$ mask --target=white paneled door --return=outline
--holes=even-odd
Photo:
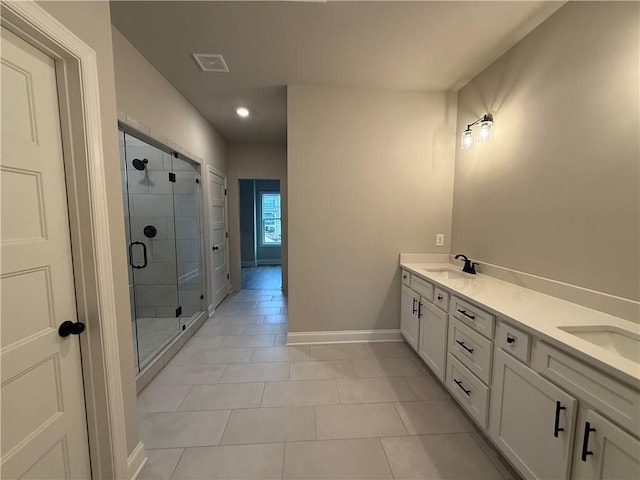
[[[4,479],[86,479],[91,478],[79,343],[77,335],[60,336],[58,328],[65,321],[78,334],[67,202],[54,60],[2,27],[1,56],[1,160],[0,164],[1,194],[1,324],[0,328],[1,394],[1,454],[0,477]]]
[[[225,182],[224,178],[213,171],[209,169],[208,173],[209,183],[209,197],[210,235],[212,254],[212,303],[215,308],[226,296],[228,292],[227,271],[227,247],[226,233]]]

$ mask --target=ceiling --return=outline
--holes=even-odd
[[[228,141],[259,142],[283,142],[286,138],[286,85],[325,85],[363,88],[429,91],[457,90],[501,55],[565,3],[532,1],[463,2],[399,1],[330,1],[326,3],[274,1],[111,1],[112,23],[194,106]],[[203,72],[192,57],[193,53],[222,53],[231,72],[225,73]],[[234,112],[239,105],[247,106],[252,112],[249,118],[241,119]]]

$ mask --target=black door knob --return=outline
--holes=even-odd
[[[215,251],[219,250],[219,247],[217,246],[213,246],[213,251]]]
[[[81,322],[74,322],[67,320],[62,323],[59,327],[58,332],[61,337],[66,337],[72,334],[77,335],[81,334],[85,329],[85,324]]]

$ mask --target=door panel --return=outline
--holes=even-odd
[[[446,373],[446,355],[448,327],[448,316],[435,307],[430,302],[423,300],[421,311],[422,315],[420,322],[419,347],[418,353],[431,369],[435,376],[444,382]]]
[[[90,474],[79,344],[77,336],[61,338],[57,331],[59,324],[66,320],[76,321],[75,297],[55,70],[54,61],[2,27],[2,146],[0,170],[1,181],[2,237],[1,251],[2,259],[0,287],[2,296],[1,317],[1,433],[2,439],[0,477],[7,478],[90,478]]]
[[[417,314],[417,305],[420,301],[420,297],[403,284],[401,292],[401,332],[410,346],[416,350],[418,349],[419,335],[419,320]]]
[[[574,467],[572,478],[580,479],[599,480],[603,479],[632,480],[640,479],[640,442],[619,427],[592,410],[581,409],[578,423],[579,427],[576,436],[574,455]],[[585,430],[588,426],[591,430],[585,440]],[[583,456],[583,449],[589,453]]]
[[[568,479],[575,422],[577,401],[564,391],[542,377],[500,349],[495,352],[494,371],[491,398],[490,435],[503,452],[526,478],[555,479]]]
[[[225,298],[228,292],[227,283],[227,248],[225,218],[225,179],[210,170],[208,171],[209,187],[209,196],[210,233],[212,253],[212,302],[215,307]]]

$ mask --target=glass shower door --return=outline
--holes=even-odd
[[[171,155],[124,132],[124,178],[128,207],[127,227],[128,235],[129,265],[133,296],[132,301],[135,314],[135,347],[139,371],[143,370],[155,356],[180,332],[177,263],[175,231],[174,184],[170,179],[172,160]]]
[[[194,318],[195,313],[203,310],[203,296],[201,262],[202,255],[201,248],[201,214],[200,210],[201,202],[200,197],[201,189],[200,178],[197,165],[181,158],[172,157],[172,168],[175,175],[174,194],[175,228],[176,250],[178,281],[178,298],[181,309],[180,316],[181,328],[190,323]]]

